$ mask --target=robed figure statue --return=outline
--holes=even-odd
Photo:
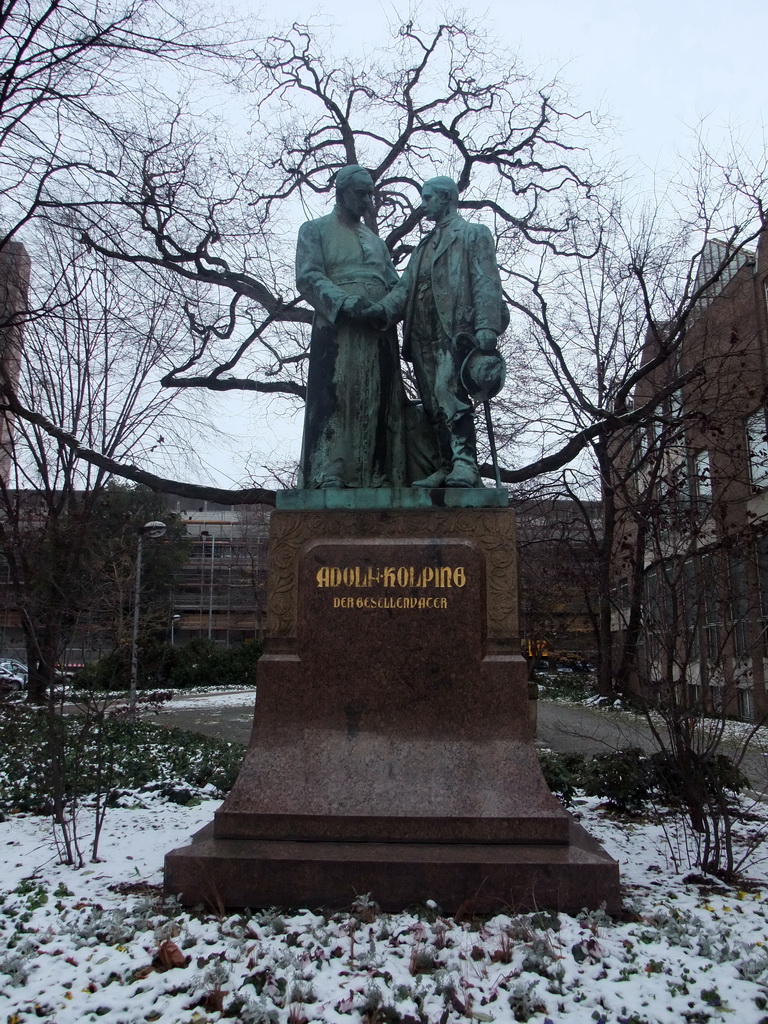
[[[336,177],[336,206],[329,215],[304,223],[299,230],[296,258],[296,281],[300,294],[315,310],[312,326],[299,486],[304,488],[397,487],[405,484],[404,416],[404,394],[395,329],[377,330],[368,314],[372,304],[377,303],[399,282],[385,243],[362,222],[363,215],[372,207],[373,181],[368,172],[355,164],[341,168]]]

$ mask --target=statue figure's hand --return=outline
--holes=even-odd
[[[476,331],[476,338],[478,347],[482,350],[487,351],[494,351],[497,346],[497,336],[495,332],[487,329]]]
[[[359,319],[369,304],[366,298],[361,296],[350,296],[344,300],[339,313],[339,320]]]
[[[382,331],[386,329],[387,325],[387,319],[385,311],[382,305],[378,303],[374,303],[366,306],[361,315],[362,319],[376,329]]]

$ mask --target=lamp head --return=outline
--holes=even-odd
[[[161,521],[151,521],[143,525],[140,532],[151,539],[157,539],[161,537],[166,533],[167,527],[165,523]]]

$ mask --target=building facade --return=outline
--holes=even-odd
[[[602,507],[599,501],[585,500],[578,503],[572,499],[554,496],[530,497],[518,502],[513,496],[511,503],[516,511],[520,578],[519,597],[520,631],[524,655],[541,666],[545,664],[583,665],[596,663],[596,634],[598,610],[597,584],[594,572],[595,545],[602,537]]]
[[[179,568],[168,579],[166,612],[158,616],[156,634],[164,632],[167,644],[184,645],[194,638],[205,637],[226,647],[263,638],[266,626],[267,561],[270,508],[265,506],[236,506],[196,501],[166,494],[167,514],[183,526],[189,553]],[[78,616],[60,663],[73,668],[110,654],[121,634],[125,643],[133,600],[135,561],[132,557],[120,587],[105,581],[114,593],[114,600],[107,602],[94,600],[92,611],[86,610]],[[0,656],[26,661],[26,638],[7,559],[0,557]],[[151,542],[144,542],[144,562],[152,558]],[[120,617],[124,627],[118,631],[106,618]],[[34,492],[30,492],[29,501],[34,502]]]
[[[191,546],[188,560],[176,574],[171,590],[169,614],[170,618],[169,642],[182,644],[195,637],[203,636],[228,646],[263,638],[266,626],[267,566],[270,509],[266,506],[225,506],[210,502],[190,507],[190,501],[169,496],[169,509],[185,527]]]
[[[29,256],[23,244],[8,240],[0,250],[0,378],[15,388],[19,378],[23,343],[24,320],[27,309],[31,267]],[[9,481],[12,459],[11,433],[13,429],[13,418],[7,413],[0,416],[0,480],[6,485]]]
[[[617,542],[613,557],[615,650],[622,649],[623,639],[636,627],[638,643],[629,685],[649,696],[671,691],[692,707],[727,711],[746,720],[761,720],[768,712],[768,415],[768,233],[762,232],[756,252],[741,252],[699,300],[677,351],[638,386],[635,403],[642,404],[660,393],[664,395],[650,423],[635,435],[633,446],[622,439],[628,482],[621,496]],[[706,282],[728,254],[724,244],[713,242],[702,256],[698,280]],[[648,338],[643,358],[650,361],[658,352],[659,339]],[[685,383],[675,391],[669,389],[682,377]]]

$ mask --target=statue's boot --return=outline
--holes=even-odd
[[[463,487],[468,488],[481,487],[482,483],[476,460],[476,435],[473,415],[465,413],[449,424],[451,451],[453,460],[451,470],[445,481],[445,487]]]
[[[450,434],[447,425],[444,420],[435,424],[435,435],[440,463],[439,467],[432,473],[421,480],[414,481],[410,486],[428,488],[441,488],[445,486],[447,478],[452,469],[452,456]]]
[[[446,480],[450,471],[450,467],[443,468],[441,467],[430,475],[420,480],[415,481],[410,485],[414,487],[431,488],[441,488],[445,486]]]

